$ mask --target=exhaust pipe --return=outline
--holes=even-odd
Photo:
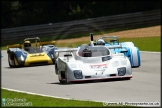
[[[94,46],[93,33],[90,33],[90,45],[93,46]]]

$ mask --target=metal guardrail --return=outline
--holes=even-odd
[[[5,29],[1,29],[1,38],[4,43],[4,41],[17,40],[21,40],[25,38],[36,37],[45,37],[50,36],[48,37],[55,36],[59,36],[66,35],[66,33],[69,34],[83,33],[83,32],[88,34],[95,31],[101,31],[114,29],[114,28],[131,27],[143,25],[143,26],[152,25],[159,25],[161,22],[161,10],[154,10],[152,11],[138,12],[134,13],[124,14],[109,16],[94,18],[87,19],[81,20],[70,21],[66,22],[54,23],[38,25],[30,26],[18,27]]]

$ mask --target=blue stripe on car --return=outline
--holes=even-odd
[[[135,66],[134,65],[133,55],[131,47],[127,46],[130,50],[130,58],[131,66]]]
[[[138,61],[138,66],[140,66],[141,65],[140,60],[140,53],[138,49],[137,47],[137,49]]]

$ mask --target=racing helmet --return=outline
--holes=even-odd
[[[105,41],[103,39],[99,39],[98,41],[97,39],[97,45],[105,45]]]
[[[32,46],[31,45],[30,41],[25,41],[24,44],[24,50],[28,51],[30,49],[28,48]]]
[[[92,55],[92,51],[90,49],[86,48],[82,51],[82,57],[91,57]]]

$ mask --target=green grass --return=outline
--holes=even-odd
[[[25,103],[29,105],[32,105],[32,107],[101,107],[103,106],[103,102],[97,102],[89,101],[85,101],[70,99],[71,100],[58,98],[48,97],[36,95],[33,95],[25,93],[18,92],[6,90],[7,89],[1,89],[1,98],[5,98],[6,100],[13,99],[26,99]],[[7,105],[7,100],[6,103]]]
[[[158,37],[149,37],[145,38],[147,37],[143,38],[144,37],[140,38],[123,38],[119,39],[119,42],[133,42],[135,46],[139,48],[140,51],[150,51],[161,52],[161,38],[160,36]],[[84,41],[80,42],[74,42],[70,43],[58,44],[60,43],[56,44],[56,46],[61,47],[76,47],[80,45],[85,43],[88,44],[91,42],[89,41]]]
[[[161,37],[160,36],[158,37],[149,37],[145,38],[147,37],[143,38],[145,37],[139,38],[128,38],[120,39],[121,42],[129,41],[133,42],[135,46],[139,48],[140,51],[150,51],[161,52]]]

